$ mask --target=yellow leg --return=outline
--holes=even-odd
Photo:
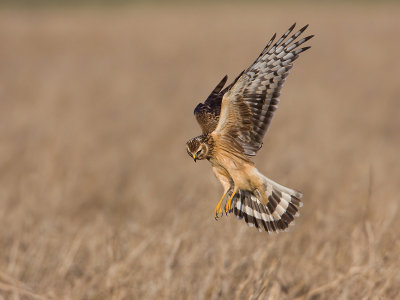
[[[229,200],[227,201],[226,206],[226,214],[227,214],[233,209],[232,207],[232,203],[231,203],[233,198],[235,195],[237,191],[237,188],[235,187]]]
[[[221,206],[222,202],[226,195],[226,191],[222,196],[215,209],[215,219],[219,218],[219,216],[217,216],[221,213],[222,215],[222,211]]]

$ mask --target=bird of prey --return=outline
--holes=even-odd
[[[198,104],[193,112],[202,130],[202,134],[189,140],[186,144],[188,154],[195,160],[207,159],[211,163],[213,171],[224,188],[224,192],[215,209],[215,219],[223,215],[223,210],[227,214],[233,212],[240,219],[244,218],[247,224],[252,227],[256,227],[259,231],[276,232],[286,230],[298,214],[298,210],[302,205],[302,193],[298,191],[283,186],[266,177],[257,170],[251,159],[262,146],[264,137],[269,127],[274,113],[278,106],[281,88],[298,55],[311,47],[298,47],[310,39],[313,35],[298,39],[308,26],[308,24],[290,36],[296,24],[293,24],[284,35],[273,44],[276,34],[271,39],[258,57],[251,66],[239,74],[231,84],[224,88],[228,76],[222,79],[203,103]],[[222,204],[223,200],[229,197],[223,208]]]

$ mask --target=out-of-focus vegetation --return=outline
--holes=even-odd
[[[400,246],[399,169],[400,129],[399,42],[400,22],[398,5],[305,5],[297,3],[289,5],[255,3],[251,5],[175,6],[129,6],[113,9],[0,10],[0,299],[351,299],[396,299],[400,293]],[[298,59],[282,90],[281,101],[261,150],[255,159],[258,169],[272,179],[304,192],[304,205],[294,227],[289,232],[271,236],[257,231],[231,216],[214,221],[213,211],[222,191],[207,162],[192,163],[185,150],[185,141],[201,132],[193,116],[193,108],[207,96],[216,83],[227,73],[231,80],[254,60],[274,32],[283,33],[295,20],[300,25],[310,23],[308,33],[317,35],[310,41],[312,48]]]
[[[296,4],[297,1],[293,0],[284,0],[280,1],[270,0],[251,0],[247,1],[239,0],[206,0],[202,1],[194,0],[169,0],[165,1],[159,0],[0,0],[0,8],[3,7],[37,8],[56,7],[74,7],[97,6],[104,7],[127,5],[159,5],[163,6],[170,5],[183,5],[185,6],[194,4],[204,6],[214,6],[217,4],[238,5],[251,5],[270,4],[274,4],[278,3],[283,4]],[[301,2],[304,4],[310,4],[318,6],[323,5],[330,5],[335,3],[342,4],[355,4],[360,5],[378,3],[397,3],[397,0],[385,0],[381,1],[373,0],[339,0],[329,1],[307,0]]]

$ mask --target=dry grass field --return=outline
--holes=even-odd
[[[205,6],[144,6],[61,8],[34,10],[7,8],[0,9],[0,299],[363,299],[400,299],[400,59],[400,6],[392,4],[345,5],[279,5],[255,4],[230,6],[226,4]],[[284,87],[279,108],[261,151],[255,159],[258,169],[270,178],[304,193],[304,205],[294,227],[287,233],[272,235],[257,232],[231,215],[216,222],[212,214],[222,191],[207,162],[192,163],[185,150],[185,141],[201,132],[192,114],[196,104],[204,99],[225,73],[233,78],[253,61],[274,32],[283,33],[295,20],[300,25],[310,23],[309,33],[317,36],[309,42],[313,47],[297,61]]]

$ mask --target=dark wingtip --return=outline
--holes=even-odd
[[[313,35],[309,35],[311,36],[308,36],[304,38],[304,42],[303,43],[309,40],[315,36]]]
[[[199,111],[203,106],[204,104],[203,103],[199,103],[195,108],[193,113],[194,113],[195,116],[198,111],[199,113]]]
[[[304,31],[309,27],[309,24],[306,24],[306,25],[302,27],[299,31],[303,32]]]
[[[300,52],[298,53],[304,52],[312,47],[310,46],[306,46],[308,47],[304,47],[300,49],[302,51]]]
[[[209,97],[212,97],[210,96],[215,95],[219,93],[225,85],[228,78],[228,77],[226,74],[222,79],[217,85],[211,93]]]

